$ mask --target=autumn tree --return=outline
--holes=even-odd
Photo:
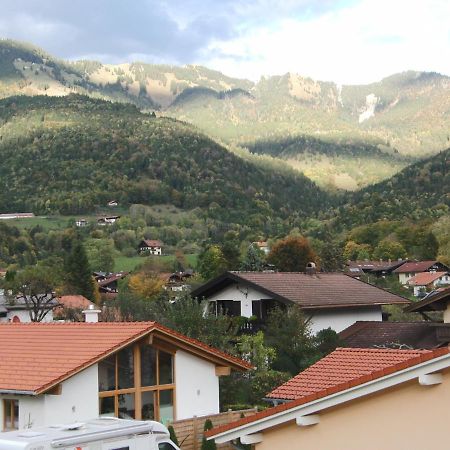
[[[200,253],[198,258],[197,269],[200,274],[204,279],[208,280],[218,275],[222,272],[226,270],[227,263],[220,247],[216,245],[211,245]]]
[[[146,271],[147,272],[139,272],[134,274],[129,277],[128,284],[129,289],[136,295],[146,300],[152,299],[162,291],[164,284],[164,280],[160,277],[158,273]]]
[[[304,272],[308,263],[317,261],[317,257],[315,253],[312,249],[307,239],[303,237],[291,236],[277,242],[273,247],[268,256],[268,262],[275,265],[281,272]]]

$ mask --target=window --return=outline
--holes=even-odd
[[[3,414],[4,418],[3,429],[5,431],[15,430],[18,429],[19,423],[19,404],[18,400],[9,399],[5,399],[3,402]]]
[[[175,448],[171,443],[167,442],[162,442],[158,444],[158,450],[175,450]]]
[[[174,383],[173,354],[167,352],[150,345],[141,343],[130,346],[105,359],[98,364],[99,404],[100,415],[117,417],[150,420],[158,420],[165,423],[174,419]]]

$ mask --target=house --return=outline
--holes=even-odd
[[[139,243],[138,248],[138,252],[141,254],[157,255],[161,255],[162,254],[162,250],[163,244],[161,241],[157,240],[152,240],[146,239],[148,240],[143,240]]]
[[[82,218],[81,219],[77,219],[76,222],[76,226],[79,227],[84,227],[88,225],[89,223],[86,219]]]
[[[450,323],[445,324],[427,321],[417,322],[358,321],[343,330],[339,334],[342,347],[365,348],[387,348],[410,349],[432,349],[450,345]]]
[[[82,310],[95,309],[95,304],[82,295],[64,295],[59,297],[58,298],[59,306],[54,309],[53,314],[54,319],[60,319],[82,321]]]
[[[377,261],[371,261],[367,260],[361,261],[348,261],[347,265],[347,269],[346,273],[350,276],[355,277],[360,277],[364,275],[373,275],[376,277],[383,277],[389,275],[396,269],[408,261],[399,259],[394,261],[385,261],[381,260]]]
[[[438,443],[447,441],[448,406],[450,401],[450,354],[448,348],[428,350],[359,349],[348,348],[336,350],[268,395],[281,404],[229,424],[220,426],[206,432],[206,436],[218,443],[233,442],[239,439],[242,444],[252,444],[255,450],[283,449],[296,450],[310,449],[343,450],[396,450],[400,449],[419,450],[434,448]]]
[[[382,321],[382,306],[393,304],[410,304],[408,300],[341,273],[322,273],[256,272],[227,272],[192,291],[191,295],[199,299],[205,298],[210,302],[215,311],[224,311],[228,314],[234,316],[253,317],[252,324],[266,321],[269,310],[277,306],[298,305],[310,319],[311,329],[314,333],[329,327],[338,332],[359,320]]]
[[[56,322],[52,323],[12,324],[0,324],[0,421],[4,430],[14,428],[30,428],[58,423],[73,423],[90,417],[109,416],[166,422],[219,412],[219,377],[229,375],[231,370],[244,372],[252,368],[248,363],[154,322],[102,322],[93,323]]]
[[[419,297],[423,297],[426,293],[431,291],[438,287],[450,285],[450,276],[448,272],[425,272],[419,273],[412,277],[407,280],[406,285],[412,287],[413,287],[414,296]]]
[[[97,225],[102,226],[111,225],[115,223],[121,216],[105,216],[107,217],[102,217],[97,220]]]
[[[118,206],[118,202],[116,200],[113,200],[109,201],[107,205],[110,207],[114,207]]]
[[[34,213],[8,213],[4,214],[0,214],[0,220],[17,219],[27,218],[31,218],[35,217]]]
[[[188,269],[185,271],[176,272],[169,274],[163,274],[165,282],[165,289],[174,292],[183,292],[191,290],[191,285],[187,283],[189,279],[194,275],[194,271],[192,269]]]
[[[402,285],[406,285],[408,280],[416,275],[416,274],[424,272],[448,272],[450,269],[446,266],[438,261],[434,260],[430,260],[428,261],[408,262],[402,265],[393,271],[394,274],[398,275],[399,281]]]
[[[106,294],[110,297],[115,297],[118,293],[118,281],[126,277],[130,273],[122,271],[114,273],[94,272],[93,274],[98,286],[99,292],[101,294]]]
[[[7,322],[12,322],[16,323],[25,322],[32,322],[32,316],[38,315],[43,318],[41,320],[45,322],[49,322],[53,321],[53,311],[58,305],[58,301],[50,295],[46,295],[42,301],[34,307],[34,312],[33,309],[33,305],[29,302],[27,303],[23,297],[11,297],[0,293],[0,323]]]

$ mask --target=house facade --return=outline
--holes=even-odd
[[[431,350],[338,349],[288,382],[295,395],[293,399],[244,419],[207,431],[206,435],[217,443],[234,442],[239,439],[242,444],[251,444],[254,450],[288,449],[292,450],[315,449],[338,450],[396,450],[400,449],[421,450],[434,447],[436,442],[445,442],[447,433],[447,412],[450,399],[450,356],[448,348]],[[286,397],[280,386],[275,394]]]
[[[22,323],[31,322],[33,313],[31,311],[31,307],[27,304],[23,298],[18,297],[14,298],[10,298],[0,293],[0,323],[9,323],[7,322]],[[58,300],[49,297],[49,299],[42,302],[41,310],[43,311],[41,322],[52,322],[54,318],[53,313],[54,309],[58,306]]]
[[[138,251],[140,254],[157,255],[159,256],[163,254],[162,253],[163,244],[161,241],[157,240],[152,240],[146,239],[148,240],[143,240],[139,243],[138,247]]]
[[[4,430],[42,426],[54,423],[75,422],[91,417],[103,416],[155,420],[165,423],[172,420],[219,413],[219,377],[228,375],[233,370],[244,371],[252,367],[245,362],[153,322],[127,323],[66,323],[0,324],[0,422]]]
[[[339,332],[359,320],[370,321],[382,321],[382,304],[409,304],[408,300],[340,273],[320,273],[314,274],[266,272],[227,272],[193,291],[192,296],[209,301],[213,310],[217,312],[223,311],[230,315],[251,318],[250,324],[264,323],[271,309],[278,306],[284,307],[298,304],[310,321],[311,331],[315,333],[329,327]]]
[[[399,281],[402,285],[407,285],[408,280],[420,273],[427,272],[447,272],[450,270],[447,266],[443,264],[438,261],[432,260],[427,261],[407,262],[399,267],[392,272],[397,275],[398,275]]]
[[[446,286],[450,286],[450,276],[448,272],[436,272],[425,272],[419,273],[407,280],[406,285],[413,288],[414,296],[418,297],[422,297],[426,295],[426,293],[431,291],[439,287]]]

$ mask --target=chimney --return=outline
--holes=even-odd
[[[97,323],[99,315],[102,311],[98,309],[94,309],[94,305],[89,305],[89,307],[87,310],[83,310],[82,313],[84,314],[85,318],[85,323]]]
[[[306,274],[310,275],[314,275],[316,272],[316,264],[313,262],[308,262],[306,266]]]

